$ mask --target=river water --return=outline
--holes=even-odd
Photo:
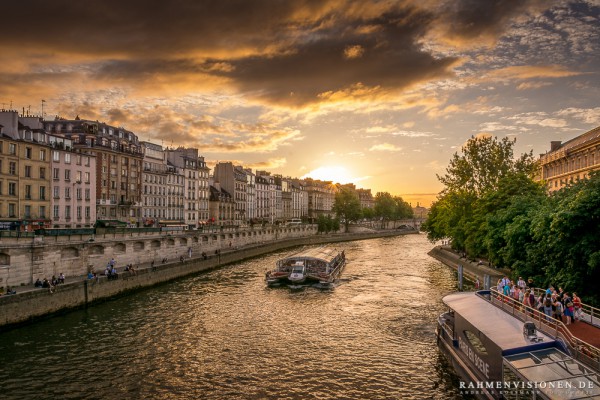
[[[345,250],[348,262],[338,286],[329,291],[309,287],[296,292],[286,288],[266,288],[263,273],[274,266],[276,260],[299,249],[275,253],[176,281],[82,310],[45,320],[0,334],[0,399],[446,399],[461,398],[456,377],[437,348],[434,331],[437,317],[444,308],[440,298],[457,287],[454,271],[426,255],[432,246],[422,234],[335,244],[336,248]]]

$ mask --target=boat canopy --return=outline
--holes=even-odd
[[[509,367],[517,376],[525,382],[535,382],[538,390],[550,399],[600,399],[600,375],[593,371],[568,355],[555,348],[526,352],[503,357],[504,365]]]
[[[291,256],[285,258],[281,260],[284,263],[291,261],[304,260],[315,260],[322,261],[328,263],[332,261],[339,253],[336,249],[328,247],[320,247],[316,248],[312,248],[304,250]]]
[[[523,334],[523,322],[490,303],[485,299],[470,292],[461,292],[448,295],[443,298],[443,302],[483,334],[501,349],[503,355],[514,353],[515,349],[537,347],[549,347],[548,344],[556,341],[538,330],[536,335],[544,339],[536,345],[532,344]]]

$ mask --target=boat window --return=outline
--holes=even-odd
[[[477,335],[470,331],[466,330],[465,329],[464,334],[464,335],[470,343],[473,348],[478,352],[482,354],[487,354],[487,350],[485,346],[481,341]]]

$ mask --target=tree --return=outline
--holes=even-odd
[[[356,222],[362,215],[359,197],[356,191],[350,187],[343,186],[336,194],[334,204],[332,210],[336,213],[337,217],[343,221],[345,229],[345,232],[348,232],[349,222]]]
[[[394,196],[395,208],[395,219],[403,219],[412,218],[414,215],[413,210],[411,206],[408,202],[404,201],[402,197],[398,196]]]
[[[381,218],[382,224],[382,229],[387,225],[387,221],[391,220],[394,216],[396,203],[391,195],[387,192],[378,192],[375,197],[374,204],[375,202],[374,210],[375,216]]]
[[[513,152],[514,141],[505,137],[500,141],[495,137],[472,137],[462,148],[462,155],[454,154],[444,176],[438,175],[438,179],[445,185],[444,192],[451,192],[464,191],[475,194],[478,196],[488,191],[496,189],[501,178],[512,172],[520,172],[530,177],[535,173],[536,167],[532,152],[521,155],[519,159],[515,160]]]
[[[362,209],[362,213],[363,217],[370,220],[370,219],[374,218],[375,214],[373,208],[366,207]]]
[[[462,147],[462,155],[455,153],[448,166],[445,175],[437,178],[445,185],[437,200],[432,206],[428,219],[422,226],[431,240],[451,239],[454,249],[466,250],[472,256],[486,255],[486,247],[483,242],[490,213],[498,211],[498,204],[502,203],[500,198],[485,198],[487,194],[496,192],[513,179],[518,182],[531,181],[536,167],[532,153],[524,154],[518,159],[514,159],[513,151],[514,141],[505,138],[499,141],[496,137],[473,137]]]

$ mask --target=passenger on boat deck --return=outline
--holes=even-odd
[[[503,294],[506,296],[510,296],[510,289],[511,289],[510,285],[510,281],[507,281],[503,288]]]
[[[553,299],[553,302],[554,318],[562,322],[563,308],[563,306],[558,296],[555,296],[557,297]]]
[[[580,299],[577,294],[578,293],[573,292],[573,296],[572,301],[574,309],[573,316],[573,321],[579,320],[581,317],[581,313],[582,303]]]
[[[575,321],[574,316],[574,306],[571,298],[568,294],[568,292],[564,292],[563,298],[563,302],[564,315],[566,319],[566,325],[570,325],[573,320],[573,322]]]
[[[497,289],[499,293],[503,292],[504,284],[503,286],[502,279],[498,279],[497,288]]]
[[[522,277],[519,277],[517,282],[517,286],[523,290],[525,288],[526,284]]]

